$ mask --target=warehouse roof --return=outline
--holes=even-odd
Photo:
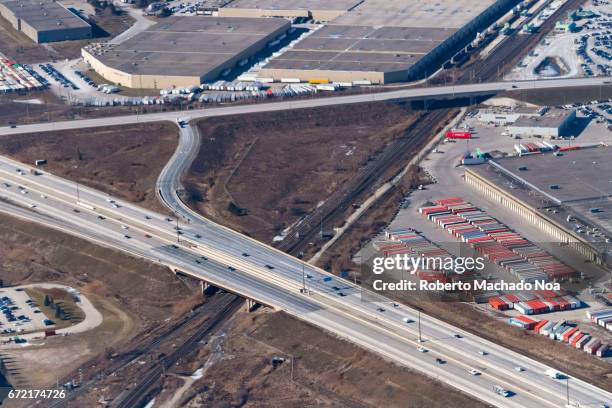
[[[293,46],[292,50],[274,57],[263,69],[273,69],[348,71],[397,72],[408,69],[454,34],[495,2],[495,0],[365,0],[330,22],[324,27],[313,32]]]
[[[93,54],[104,64],[121,71],[132,74],[178,76],[201,76],[225,63],[276,32],[284,28],[289,29],[289,22],[283,19],[269,18],[184,17],[170,17],[118,45],[93,45],[85,49]]]
[[[52,0],[0,0],[0,3],[10,10],[18,18],[24,21],[29,25],[38,31],[42,31],[55,30],[65,28],[75,28],[90,27],[88,23],[58,3]]]
[[[579,201],[612,196],[612,160],[609,160],[610,152],[607,148],[590,148],[573,151],[566,151],[557,156],[550,154],[535,155],[509,158],[496,160],[497,164],[516,177],[524,180],[561,202]],[[526,168],[526,170],[519,170],[519,168]],[[555,185],[559,188],[550,188]]]
[[[560,126],[564,123],[567,118],[571,115],[571,112],[566,111],[558,109],[554,109],[547,112],[541,116],[527,115],[523,115],[512,125],[515,127],[537,127],[556,128]]]
[[[408,68],[454,33],[456,29],[434,28],[347,26],[328,25],[318,30],[294,46],[292,50],[279,55],[267,64],[265,68],[276,69],[305,69],[360,71],[394,71]]]
[[[359,4],[360,0],[336,0],[332,1],[326,0],[236,0],[223,7],[228,8],[263,9],[268,10],[347,10],[356,5]]]
[[[486,179],[492,184],[530,206],[544,216],[563,226],[601,250],[612,252],[612,246],[601,237],[576,232],[585,224],[596,226],[609,237],[612,233],[612,163],[609,159],[610,152],[608,147],[601,147],[562,152],[558,157],[551,154],[541,154],[500,159],[494,160],[497,166],[489,165],[473,166],[468,170]],[[574,217],[574,221],[567,221],[568,216]],[[559,188],[550,189],[551,185]],[[527,170],[517,170],[524,167]]]
[[[333,20],[331,24],[357,26],[374,26],[440,28],[452,28],[459,29],[482,13],[486,9],[495,3],[495,0],[409,0],[366,0],[343,15]]]

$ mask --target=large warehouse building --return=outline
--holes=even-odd
[[[286,32],[291,27],[288,20],[275,18],[178,17],[170,17],[118,45],[105,43],[92,44],[82,49],[83,59],[90,64],[93,69],[106,79],[121,86],[133,88],[144,88],[159,89],[173,86],[180,87],[198,85],[203,82],[215,80],[227,69],[252,56],[266,47],[267,43]]]
[[[612,163],[609,148],[603,146],[563,152],[557,155],[543,154],[497,159],[486,164],[465,169],[465,180],[491,198],[522,216],[529,223],[537,226],[551,236],[551,241],[567,244],[582,253],[586,258],[612,269]]]
[[[475,38],[477,33],[482,31],[520,1],[514,0],[364,0],[355,5],[350,2],[341,1],[337,16],[320,29],[313,31],[309,36],[274,58],[262,69],[259,75],[279,80],[284,78],[299,79],[303,81],[320,80],[345,82],[360,80],[378,84],[419,79],[438,69],[444,61]],[[298,11],[297,6],[314,7],[321,2],[310,0],[292,0],[288,2],[277,0],[240,0],[229,4],[235,6],[233,13],[240,11],[241,15],[248,15],[249,10],[255,15],[261,15],[263,6],[270,12],[292,14],[285,10],[291,5]],[[220,14],[231,12],[232,7],[219,9]],[[237,9],[242,3],[245,7]],[[254,5],[250,9],[245,5]],[[341,9],[347,10],[340,14]]]
[[[91,25],[55,1],[51,0],[0,0],[0,16],[6,20],[18,31],[22,32],[34,41],[38,43],[42,43],[72,40],[84,39],[92,37],[92,29]]]

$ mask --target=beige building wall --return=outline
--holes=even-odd
[[[85,61],[99,74],[112,83],[122,86],[132,88],[160,89],[173,86],[180,87],[186,87],[200,84],[202,78],[195,76],[174,76],[152,75],[133,75],[107,66],[82,48],[82,55]]]
[[[12,11],[7,8],[6,6],[1,3],[0,4],[0,16],[1,16],[5,19],[18,31],[20,30],[19,23],[19,21]]]
[[[496,186],[484,178],[468,169],[466,169],[465,176],[465,181],[472,186],[488,197],[523,217],[527,221],[535,225],[552,237],[552,242],[562,243],[576,250],[586,258],[591,260],[600,264],[604,264],[599,252],[594,249],[587,243],[578,238],[562,226],[535,210],[530,206]]]
[[[23,20],[20,21],[21,28],[20,32],[22,32],[34,41],[34,42],[39,43],[39,38],[38,31]]]
[[[262,9],[240,8],[220,8],[218,11],[218,17],[246,17],[250,18],[259,17],[288,17],[292,18],[297,17],[309,17],[309,13],[308,10],[274,10]]]
[[[350,82],[356,80],[367,80],[374,84],[381,84],[385,83],[385,75],[381,72],[357,71],[343,71],[321,70],[301,70],[285,69],[263,68],[257,75],[262,78],[272,78],[277,81],[279,81],[284,78],[295,78],[299,79],[303,82],[308,82],[314,80],[325,80],[329,82]]]
[[[311,12],[312,18],[316,21],[324,22],[328,22],[346,13],[346,10],[312,10]]]

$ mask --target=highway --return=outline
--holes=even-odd
[[[421,99],[425,97],[443,97],[475,95],[486,93],[494,93],[509,90],[551,89],[561,88],[604,85],[612,81],[612,77],[555,79],[532,81],[495,82],[415,88],[341,96],[319,97],[308,99],[279,101],[192,110],[180,112],[175,111],[88,119],[21,125],[15,128],[6,127],[0,128],[0,135],[5,135],[58,130],[64,130],[139,123],[147,123],[167,120],[175,121],[177,117],[186,117],[190,119],[241,114],[319,107],[346,104],[405,99]]]
[[[174,220],[85,187],[79,187],[80,204],[76,203],[76,184],[48,174],[32,175],[29,167],[4,157],[0,159],[0,211],[37,222],[168,266],[278,309],[351,341],[388,359],[422,372],[486,402],[501,407],[559,407],[565,405],[565,381],[550,379],[544,375],[547,366],[428,316],[422,316],[421,325],[424,343],[417,342],[417,311],[382,298],[376,301],[363,300],[360,288],[265,245],[209,221],[182,223],[179,244]],[[570,384],[570,399],[584,407],[595,407],[612,402],[612,394],[572,377]],[[506,399],[492,391],[496,384],[516,394]],[[172,174],[181,166],[172,166],[165,173],[166,180],[177,180]],[[303,278],[311,293],[300,293]],[[477,369],[481,375],[471,375],[468,370]],[[421,344],[428,352],[416,351]],[[445,360],[444,364],[436,363],[436,357]],[[186,147],[194,142],[185,137]]]

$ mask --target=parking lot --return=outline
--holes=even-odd
[[[40,331],[53,326],[53,321],[49,320],[36,304],[23,289],[5,288],[0,290],[0,311],[3,311],[0,315],[0,334],[5,335],[10,335]]]
[[[583,15],[575,17],[574,23],[576,27],[573,31],[557,31],[549,34],[505,77],[509,80],[529,80],[554,76],[558,78],[566,77],[593,76],[605,76],[612,75],[612,4],[607,1],[592,0],[585,3]],[[544,63],[553,62],[550,66],[542,68]],[[569,16],[565,21],[570,21]]]
[[[425,217],[418,213],[418,208],[438,199],[448,197],[461,197],[502,222],[563,262],[575,268],[586,271],[597,267],[592,264],[585,264],[582,257],[573,251],[569,251],[554,243],[549,235],[533,225],[525,222],[523,218],[465,183],[462,177],[463,167],[459,166],[462,156],[468,151],[474,152],[478,148],[495,156],[515,155],[514,146],[517,143],[542,141],[536,136],[526,136],[518,141],[505,132],[505,127],[480,122],[477,117],[478,111],[474,110],[468,113],[459,126],[474,133],[473,139],[451,141],[439,144],[437,148],[429,154],[421,164],[425,172],[429,174],[435,184],[426,185],[423,190],[413,191],[403,202],[397,215],[390,225],[388,229],[413,228],[421,232],[428,239],[454,255],[461,256],[459,241],[442,228],[431,222]],[[608,131],[605,123],[600,123],[595,119],[591,119],[577,137],[570,139],[558,139],[549,141],[562,147],[570,145],[590,145],[600,143],[612,144],[612,132]],[[597,106],[612,105],[611,101],[599,102],[585,105],[590,111],[602,111]],[[502,269],[493,275],[508,281],[513,281]],[[371,254],[366,251],[362,255],[365,260]],[[579,110],[578,117],[585,117]],[[498,106],[502,110],[511,108]],[[384,238],[382,233],[377,239]]]

